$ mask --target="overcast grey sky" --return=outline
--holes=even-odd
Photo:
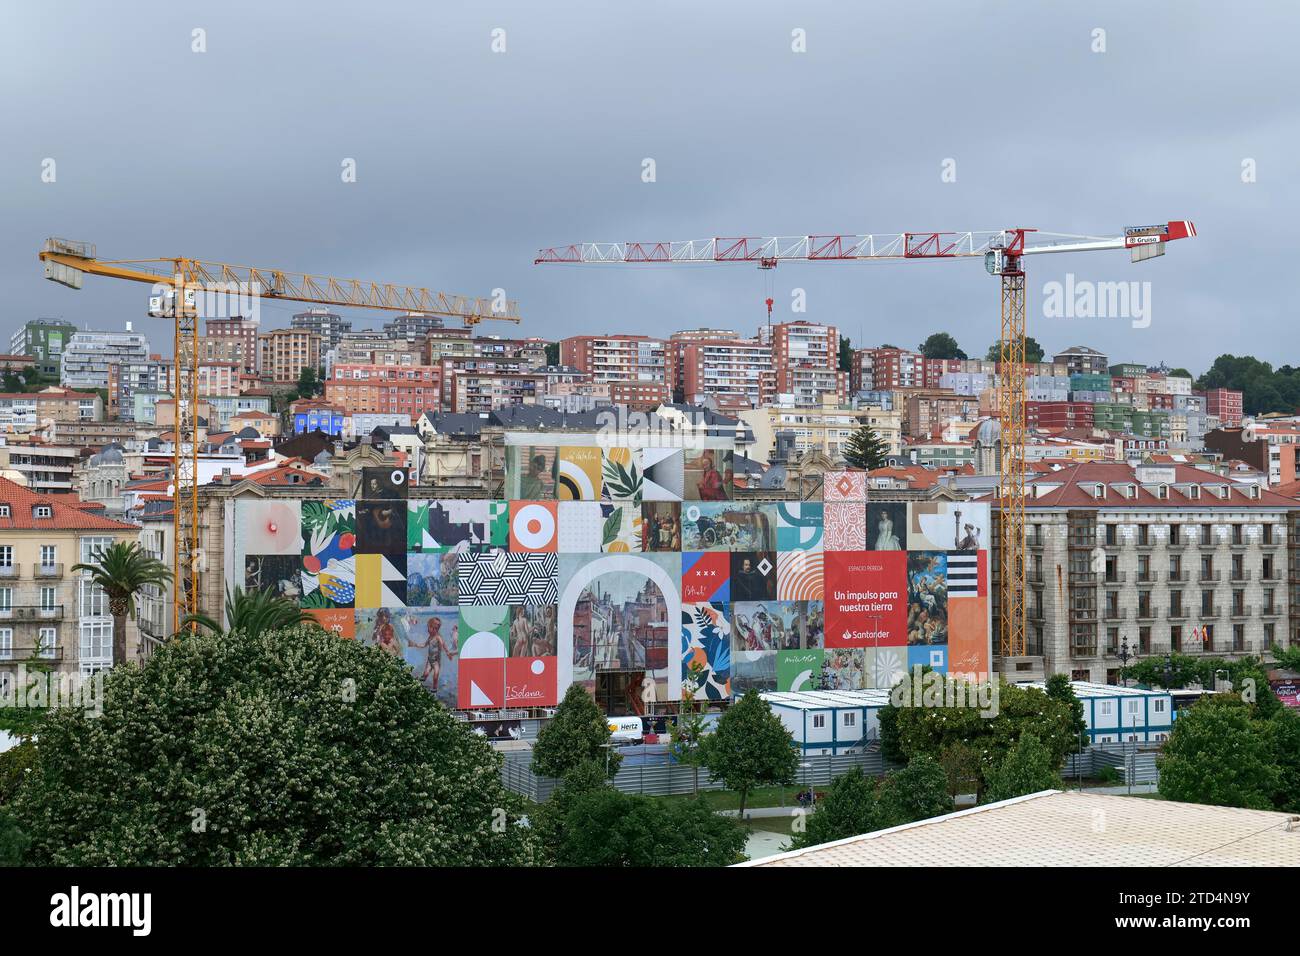
[[[1087,343],[1119,360],[1164,361],[1199,371],[1225,350],[1296,364],[1292,323],[1296,253],[1290,231],[1300,150],[1294,55],[1300,6],[1292,2],[894,3],[659,2],[433,3],[100,2],[68,0],[56,6],[5,2],[0,17],[0,331],[6,336],[30,317],[56,316],[101,329],[133,320],[169,352],[170,332],[144,315],[147,287],[91,277],[78,293],[44,280],[35,254],[47,235],[95,241],[104,259],[177,255],[420,285],[476,295],[500,286],[520,302],[525,334],[671,330],[709,325],[751,333],[764,320],[764,275],[751,265],[592,268],[531,265],[538,247],[575,241],[1035,227],[1056,232],[1115,234],[1128,225],[1192,218],[1200,237],[1171,245],[1167,257],[1133,266],[1123,252],[1031,259],[1029,330],[1050,352]],[[950,330],[969,353],[982,353],[998,333],[998,290],[977,261],[904,263],[784,264],[774,273],[778,318],[789,317],[790,289],[807,289],[808,319],[837,325],[856,343],[914,346],[931,331]],[[1070,271],[1080,279],[1152,281],[1152,324],[1042,317],[1042,286]],[[264,325],[286,325],[294,306],[264,307]],[[357,182],[341,182],[342,159],[356,159]],[[379,326],[382,314],[355,312],[356,327]],[[641,182],[643,158],[656,160],[657,182]],[[956,159],[957,182],[940,181],[944,159]],[[191,52],[193,29],[206,30],[206,53]],[[806,30],[807,53],[791,52],[794,29]],[[40,181],[44,159],[56,160],[57,182]],[[491,52],[493,29],[505,30],[506,53]],[[1242,183],[1244,159],[1256,161],[1257,183]],[[1093,29],[1105,29],[1106,53],[1093,53]]]

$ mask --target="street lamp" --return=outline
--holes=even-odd
[[[1121,643],[1121,645],[1117,654],[1121,662],[1120,682],[1120,686],[1127,686],[1127,677],[1124,672],[1127,668],[1128,662],[1134,655],[1128,644],[1127,637],[1123,637]]]

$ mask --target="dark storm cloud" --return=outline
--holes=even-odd
[[[103,257],[188,256],[430,286],[475,295],[501,286],[521,302],[525,332],[555,337],[582,331],[658,331],[705,325],[751,332],[764,318],[764,276],[750,266],[590,269],[531,265],[538,247],[572,241],[1033,226],[1050,231],[1102,234],[1170,218],[1194,218],[1201,235],[1156,261],[1132,267],[1123,253],[1040,258],[1031,263],[1030,331],[1051,351],[1084,342],[1123,360],[1162,360],[1200,370],[1219,352],[1237,350],[1292,363],[1289,284],[1295,266],[1285,227],[1296,201],[1297,132],[1291,48],[1300,20],[1292,3],[933,3],[143,3],[6,5],[0,39],[3,210],[0,259],[4,335],[32,316],[61,316],[96,327],[145,324],[165,352],[170,338],[143,316],[145,287],[91,278],[80,293],[43,281],[35,254],[47,234],[96,241]],[[857,342],[913,345],[932,330],[951,330],[970,353],[982,353],[997,333],[997,291],[978,263],[783,264],[774,275],[777,307],[788,311],[792,287],[807,289],[809,318],[837,325]],[[1135,330],[1127,320],[1043,319],[1039,302],[1042,284],[1071,272],[1081,279],[1152,281],[1152,326]],[[293,306],[264,309],[263,323],[283,326]],[[1258,162],[1258,183],[1241,183],[1242,159]],[[340,182],[342,159],[357,160],[358,182]],[[792,29],[807,31],[807,54],[791,53]],[[641,183],[642,158],[657,161],[657,183]],[[41,183],[41,161],[57,160],[57,183]],[[192,29],[206,30],[207,53],[191,53]],[[507,53],[491,52],[491,30],[505,29]],[[1107,53],[1092,53],[1092,30],[1106,29]],[[941,183],[940,164],[955,158],[957,182]],[[383,318],[358,312],[358,328]]]

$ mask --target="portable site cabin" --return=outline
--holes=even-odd
[[[765,692],[761,695],[791,734],[796,744],[804,755],[835,755],[859,753],[879,738],[878,710],[889,703],[889,691],[885,689],[852,691]]]
[[[1153,690],[1072,680],[1071,685],[1076,696],[1082,704],[1090,743],[1097,744],[1128,742],[1161,742],[1168,739],[1174,718],[1173,699],[1169,690]],[[1044,690],[1044,684],[1032,682],[1022,685]]]

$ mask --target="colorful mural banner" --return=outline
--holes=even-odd
[[[709,700],[725,700],[750,690],[889,688],[915,663],[951,673],[988,674],[991,660],[988,582],[989,505],[971,501],[887,501],[870,495],[862,472],[827,473],[823,501],[733,501],[727,450],[511,445],[506,450],[508,500],[410,497],[404,470],[364,468],[357,499],[236,499],[227,521],[227,584],[269,590],[295,600],[330,631],[403,658],[417,678],[447,706],[471,710],[554,705],[575,682],[609,704],[642,713],[655,702],[678,700],[684,687]]]

